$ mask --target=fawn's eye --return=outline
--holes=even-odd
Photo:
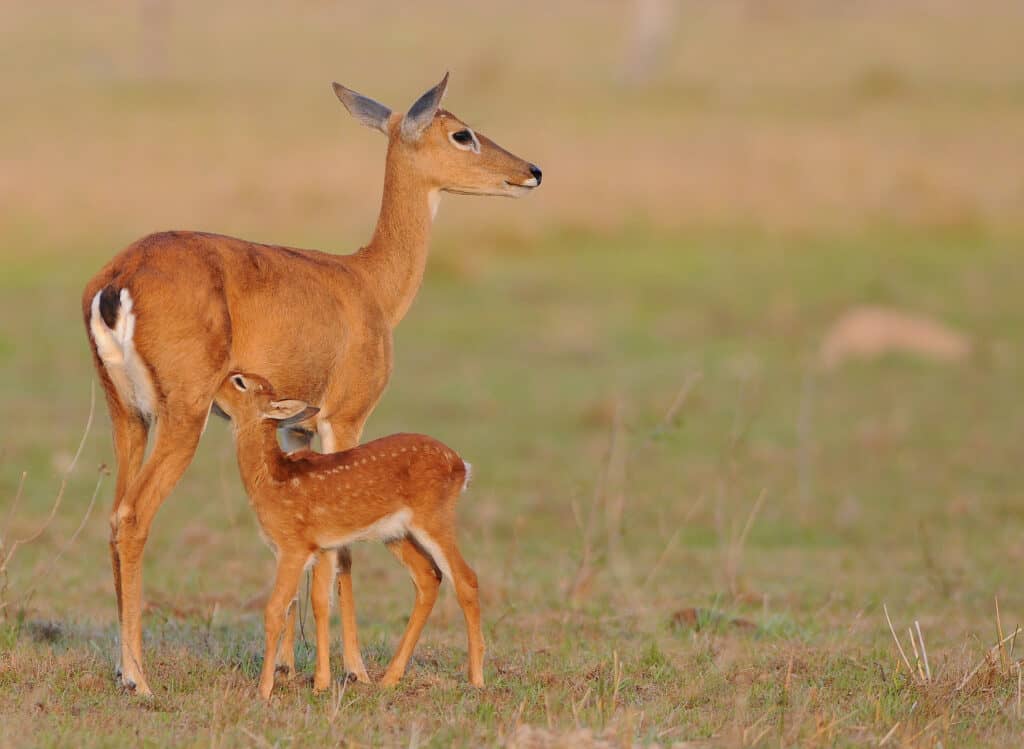
[[[247,390],[244,379],[240,375],[236,375],[231,378],[231,380],[234,385],[238,390],[243,392]]]

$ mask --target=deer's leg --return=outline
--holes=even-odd
[[[362,658],[359,644],[351,572],[352,559],[350,550],[345,546],[337,550],[337,591],[340,616],[342,625],[343,661],[346,671],[355,676],[357,681],[369,684],[370,680]],[[363,419],[355,426],[351,420],[338,420],[333,422],[321,422],[318,428],[324,453],[330,453],[351,448],[357,444],[362,427]]]
[[[316,629],[316,661],[314,675],[314,691],[322,691],[330,687],[330,646],[329,627],[331,586],[335,573],[335,558],[331,552],[319,552],[313,572],[311,596]]]
[[[152,521],[158,509],[192,460],[206,417],[206,409],[190,413],[184,408],[176,410],[172,408],[164,411],[158,418],[155,444],[137,477],[130,485],[114,513],[112,533],[112,545],[119,571],[121,586],[121,632],[122,684],[142,695],[151,695],[142,667],[141,611],[142,600],[142,556]]]
[[[111,418],[117,467],[117,475],[113,505],[110,517],[111,535],[109,544],[119,625],[122,620],[122,595],[120,563],[116,545],[117,513],[128,488],[138,475],[144,457],[148,435],[148,425],[135,410],[127,408],[123,405],[102,364],[97,367],[107,397],[108,407]],[[122,676],[122,663],[119,657],[117,668],[117,678]]]
[[[265,643],[264,660],[259,681],[258,692],[261,699],[268,700],[273,689],[275,670],[275,661],[274,657],[286,618],[286,610],[290,602],[295,598],[302,572],[309,557],[308,553],[282,552],[278,560],[275,583],[265,608]]]
[[[384,686],[391,686],[397,683],[405,673],[407,663],[413,652],[423,628],[436,601],[441,581],[441,576],[432,559],[418,547],[409,537],[386,544],[389,549],[409,571],[416,589],[415,604],[405,631],[380,683]]]
[[[463,558],[456,544],[452,524],[443,522],[435,522],[424,529],[417,529],[414,534],[416,539],[433,558],[435,563],[452,582],[455,588],[457,598],[464,615],[467,631],[469,680],[475,686],[484,686],[483,668],[484,644],[481,627],[477,576]]]

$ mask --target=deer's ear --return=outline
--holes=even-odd
[[[347,88],[334,81],[332,85],[336,95],[351,115],[359,122],[364,125],[378,130],[385,134],[388,133],[387,124],[391,114],[391,110],[382,104]]]
[[[446,90],[449,75],[447,71],[440,82],[421,96],[410,108],[402,120],[401,129],[402,136],[406,141],[413,142],[419,139],[425,129],[432,121],[440,105]]]
[[[305,401],[288,399],[270,402],[262,414],[264,418],[278,421],[280,426],[287,426],[304,421],[318,413],[319,408],[308,405]]]

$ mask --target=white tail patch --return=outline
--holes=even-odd
[[[453,580],[450,566],[447,559],[436,542],[423,530],[410,526],[409,531],[415,540],[430,556],[444,577],[451,581]]]
[[[95,295],[91,303],[90,331],[98,353],[122,401],[151,419],[155,412],[155,390],[147,367],[135,348],[133,340],[136,318],[133,312],[133,302],[128,289],[122,289],[116,322],[113,328],[108,327],[102,318],[99,310],[101,291]]]
[[[472,466],[468,461],[463,460],[465,471],[465,477],[462,488],[462,492],[465,492],[468,488],[470,484],[472,476]]]

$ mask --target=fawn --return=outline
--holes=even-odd
[[[481,632],[477,576],[461,556],[455,538],[455,503],[468,482],[470,468],[455,452],[438,441],[424,435],[396,434],[347,450],[323,455],[309,451],[286,454],[279,448],[277,429],[312,417],[319,409],[299,400],[278,400],[270,383],[258,375],[233,373],[223,383],[215,399],[232,419],[242,479],[264,535],[277,557],[276,579],[265,609],[265,655],[259,683],[259,696],[268,700],[273,689],[277,643],[296,596],[302,572],[315,560],[311,596],[316,628],[317,652],[313,688],[319,692],[330,685],[328,623],[335,554],[325,553],[356,541],[381,539],[407,568],[416,587],[416,601],[405,632],[380,683],[388,686],[399,681],[435,602],[443,575],[453,583],[467,626],[470,682],[483,687],[483,640]]]

